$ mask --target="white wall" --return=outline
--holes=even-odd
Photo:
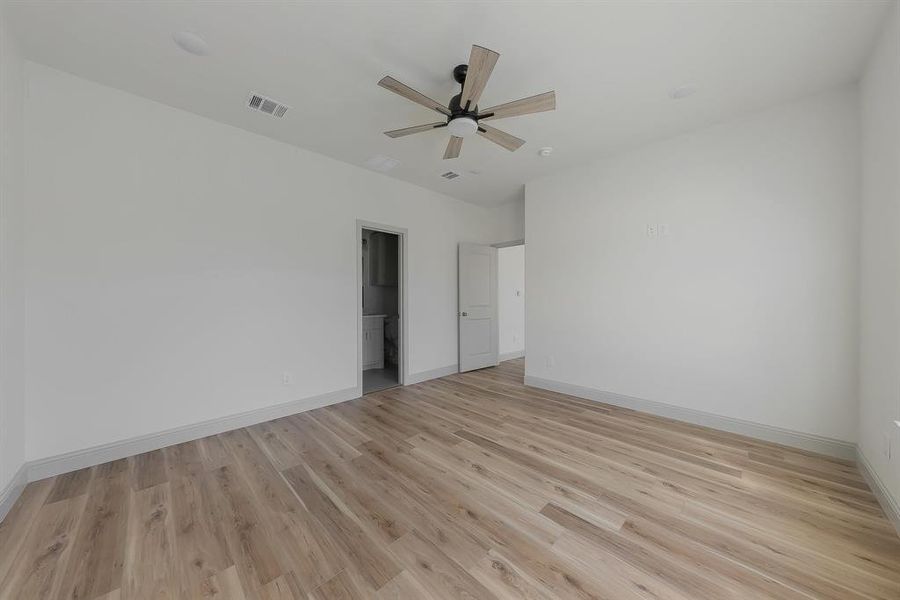
[[[499,352],[502,359],[504,355],[509,357],[520,356],[524,353],[525,347],[525,245],[519,245],[498,249],[498,276]]]
[[[457,363],[457,242],[497,242],[497,213],[281,143],[31,63],[26,63],[30,97],[26,112],[27,267],[28,301],[27,340],[27,458],[35,459],[355,386],[357,361],[356,285],[357,277],[356,218],[409,229],[409,372],[413,374]],[[281,385],[284,370],[294,374],[294,386]]]
[[[491,210],[494,214],[494,219],[498,224],[498,242],[507,242],[516,241],[524,239],[524,196],[523,198],[504,203]]]
[[[900,233],[900,97],[900,8],[895,5],[881,38],[869,62],[860,86],[862,118],[862,225],[861,288],[860,399],[860,449],[900,507],[900,429],[892,423],[900,418]],[[885,455],[888,444],[893,444],[893,463]]]
[[[24,439],[24,211],[23,179],[24,89],[23,63],[15,41],[7,28],[3,13],[0,9],[0,493],[4,490],[24,461],[25,444]]]
[[[653,144],[526,185],[528,375],[846,441],[855,441],[857,426],[857,299],[859,162],[857,95],[853,87],[802,100],[691,134]],[[669,224],[670,236],[648,239],[646,224]]]

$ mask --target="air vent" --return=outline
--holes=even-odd
[[[459,174],[451,171],[448,171],[441,175],[441,177],[442,177],[449,180],[452,179],[459,177]]]
[[[290,107],[284,104],[259,94],[251,92],[248,101],[248,107],[252,110],[258,111],[280,118],[282,118]]]

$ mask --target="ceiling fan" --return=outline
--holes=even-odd
[[[443,159],[458,158],[464,138],[476,132],[483,137],[511,151],[518,149],[526,141],[485,124],[483,121],[547,111],[555,109],[555,90],[480,110],[477,104],[499,57],[499,53],[473,44],[468,65],[459,65],[453,69],[454,80],[462,86],[461,92],[451,99],[447,107],[389,76],[382,78],[378,85],[445,116],[447,120],[388,131],[384,135],[395,138],[440,128],[447,127],[451,135]]]

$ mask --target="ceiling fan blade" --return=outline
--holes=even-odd
[[[515,151],[525,143],[525,141],[510,134],[483,124],[479,123],[479,127],[478,134],[510,151]]]
[[[408,135],[432,130],[433,129],[446,127],[448,122],[442,121],[422,125],[393,130],[384,132],[387,136],[394,138],[402,137]]]
[[[462,137],[451,136],[444,154],[443,159],[449,159],[456,158],[459,156],[463,140]]]
[[[450,117],[451,113],[450,110],[436,101],[430,98],[389,76],[386,76],[379,81],[378,85],[421,105],[441,113]]]
[[[496,52],[473,44],[460,100],[461,106],[466,110],[476,105],[486,85],[494,67],[500,55]]]
[[[496,119],[523,115],[552,110],[556,108],[555,90],[544,93],[491,107],[481,111],[479,113],[490,116],[479,117],[480,120]]]

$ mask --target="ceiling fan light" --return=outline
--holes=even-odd
[[[477,121],[469,117],[458,117],[450,121],[448,125],[449,132],[452,136],[464,138],[473,134],[478,130],[478,126]]]

